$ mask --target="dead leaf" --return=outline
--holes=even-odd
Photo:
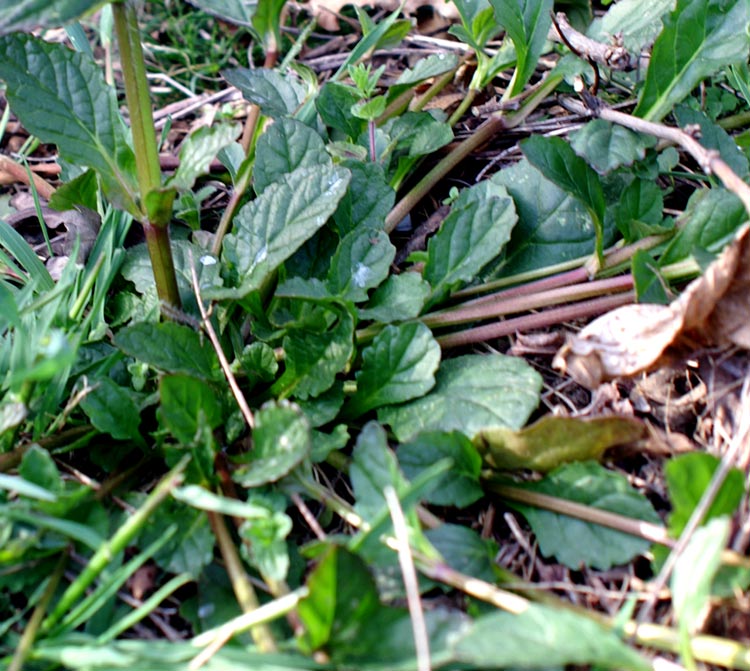
[[[350,5],[361,7],[371,7],[376,6],[392,12],[401,4],[396,0],[309,0],[301,5],[309,10],[316,18],[319,25],[329,32],[337,32],[339,28],[338,15],[343,7]],[[452,20],[461,18],[454,4],[441,0],[437,2],[430,0],[407,0],[403,10],[406,15],[415,14],[417,9],[423,6],[430,6],[438,14],[446,19]]]
[[[646,436],[646,426],[636,418],[609,416],[587,419],[547,415],[533,424],[519,431],[498,427],[482,430],[473,438],[473,443],[489,465],[498,469],[513,469],[526,468],[543,472],[547,472],[566,462],[599,459],[608,448],[633,442]]]
[[[682,335],[688,333],[693,338],[709,344],[734,344],[750,349],[750,262],[748,246],[748,224],[740,229],[733,241],[708,268],[702,276],[691,282],[679,297],[669,305],[640,304],[620,307],[596,319],[569,340],[558,352],[553,361],[555,367],[568,373],[582,385],[594,390],[604,381],[631,376],[648,369],[658,361],[666,349]]]

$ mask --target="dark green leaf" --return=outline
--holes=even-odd
[[[493,426],[505,426],[515,429],[521,428],[538,404],[542,381],[540,376],[524,360],[500,355],[466,355],[444,361],[436,376],[436,385],[428,395],[403,405],[381,408],[378,412],[379,419],[391,426],[399,441],[405,442],[425,430],[461,431],[470,438],[482,429]]]
[[[54,500],[54,493],[61,492],[63,484],[59,472],[55,463],[48,451],[43,449],[36,444],[32,444],[30,448],[24,453],[19,470],[19,475],[28,482],[43,488],[49,492]]]
[[[719,463],[719,458],[709,454],[696,452],[684,455],[679,455],[668,460],[665,466],[665,479],[672,508],[668,521],[671,535],[676,538],[681,534],[694,510],[708,486]],[[731,469],[705,515],[704,519],[708,520],[725,515],[733,515],[737,509],[743,494],[744,489],[742,473],[736,469]]]
[[[421,396],[435,385],[434,374],[440,362],[440,349],[430,330],[420,322],[412,322],[398,326],[388,326],[379,333],[368,347],[363,350],[361,370],[357,374],[357,392],[346,411],[355,417],[371,409],[394,403],[398,403]]]
[[[311,448],[311,437],[309,425],[304,415],[296,406],[286,403],[273,403],[265,404],[255,415],[255,427],[253,431],[253,450],[244,458],[233,474],[233,478],[244,487],[250,488],[278,480],[287,474],[305,458],[309,455]]]
[[[386,506],[383,490],[388,486],[393,487],[397,493],[402,493],[409,484],[401,472],[396,457],[388,445],[384,428],[372,421],[366,424],[359,436],[352,455],[352,463],[350,469],[350,476],[356,500],[355,509],[364,519],[369,521],[375,518]]]
[[[271,381],[275,376],[278,370],[278,364],[273,349],[265,343],[259,341],[255,341],[244,348],[239,358],[239,362],[243,370],[251,381]]]
[[[615,211],[615,222],[618,229],[629,243],[644,237],[646,231],[659,232],[659,225],[662,221],[663,199],[662,191],[656,183],[645,179],[635,178],[623,191]]]
[[[506,30],[515,48],[517,59],[516,71],[513,78],[509,95],[515,95],[521,92],[536,68],[539,58],[543,52],[544,46],[551,23],[551,16],[553,5],[553,0],[490,0],[498,23]]]
[[[511,231],[517,220],[514,204],[505,188],[489,181],[483,181],[461,192],[439,230],[430,240],[428,247],[428,258],[424,272],[425,279],[433,286],[433,300],[440,300],[453,288],[463,282],[472,280],[487,263],[500,254],[505,243],[509,240]]]
[[[521,668],[528,669],[535,668],[544,669],[558,665],[594,665],[600,668],[626,669],[644,671],[651,669],[651,665],[619,639],[616,634],[600,625],[588,617],[563,609],[531,604],[522,613],[496,612],[480,617],[457,642],[455,649],[458,660],[476,669]]]
[[[101,378],[94,381],[92,390],[84,397],[81,403],[81,407],[93,424],[99,431],[110,434],[114,438],[121,440],[131,439],[139,443],[144,442],[138,430],[140,423],[140,411],[129,391],[118,385],[110,378]]]
[[[664,26],[653,47],[642,95],[633,114],[654,121],[661,120],[706,77],[731,64],[746,60],[748,53],[748,25],[750,21],[750,8],[745,0],[678,0],[674,11],[664,18]]]
[[[482,538],[474,530],[464,526],[449,524],[442,524],[436,528],[427,530],[426,537],[440,554],[448,565],[455,570],[474,578],[492,583],[497,579],[496,573],[493,568],[498,550],[497,543],[491,540]]]
[[[627,563],[635,557],[648,551],[650,546],[648,541],[622,532],[546,510],[511,502],[526,518],[537,537],[541,553],[546,557],[556,557],[558,561],[575,570],[585,566],[606,570],[615,565]],[[648,522],[659,523],[660,519],[645,496],[631,487],[626,478],[619,474],[606,469],[595,462],[579,462],[561,466],[539,482],[523,484],[524,488]]]
[[[656,261],[648,251],[640,249],[634,254],[631,260],[631,270],[638,302],[643,303],[668,305],[673,297],[667,292],[668,283],[661,273]]]
[[[384,228],[385,218],[395,202],[395,192],[387,183],[382,167],[377,163],[348,160],[341,164],[351,171],[352,176],[349,188],[341,200],[333,217],[334,222],[341,237],[358,228],[373,228],[379,230]]]
[[[345,300],[357,303],[367,300],[369,290],[380,285],[387,276],[396,251],[387,234],[381,230],[359,228],[353,230],[342,239],[332,260],[327,281],[328,289],[333,295]]]
[[[64,184],[58,188],[52,195],[49,201],[49,206],[54,209],[61,210],[69,210],[79,205],[87,208],[95,212],[97,208],[97,202],[98,184],[95,171],[89,169],[71,181]]]
[[[299,167],[304,167],[331,166],[332,162],[318,133],[308,126],[295,119],[283,117],[274,122],[259,138],[256,147],[256,156],[253,171],[253,182],[256,193],[260,194],[268,186]]]
[[[409,157],[416,157],[429,154],[444,146],[453,140],[453,132],[448,124],[435,118],[427,112],[407,112],[384,126],[384,130],[395,144],[396,151],[405,151]]]
[[[398,461],[407,477],[412,481],[423,471],[445,457],[453,459],[453,466],[448,477],[443,478],[426,500],[430,504],[463,508],[477,501],[484,494],[479,482],[482,459],[473,444],[463,434],[456,432],[450,433],[429,431],[420,434],[412,440],[399,446],[397,451]]]
[[[585,124],[581,129],[570,134],[570,143],[575,152],[589,163],[599,174],[606,174],[622,166],[628,166],[644,158],[646,150],[656,144],[656,138],[634,132],[619,125],[613,124],[601,119],[596,119]]]
[[[340,308],[331,313],[335,320],[329,330],[315,332],[305,328],[292,329],[283,342],[286,370],[271,390],[275,393],[282,393],[286,396],[292,395],[303,400],[319,395],[329,389],[334,384],[336,375],[345,367],[353,352],[354,320],[347,310]]]
[[[123,124],[120,118],[114,89],[106,85],[101,69],[84,55],[73,51],[58,43],[49,43],[24,34],[11,34],[0,38],[0,78],[7,83],[7,97],[13,110],[28,131],[39,137],[42,141],[56,144],[62,156],[72,163],[95,169],[103,183],[107,196],[119,207],[137,215],[135,178],[131,171],[135,161],[127,144]]]
[[[436,77],[449,71],[458,65],[458,60],[454,54],[449,52],[433,54],[417,61],[413,68],[408,68],[403,71],[396,81],[395,86],[416,84],[429,78]]]
[[[226,237],[223,246],[223,257],[239,281],[239,288],[235,290],[222,290],[215,292],[216,297],[239,298],[260,287],[267,277],[321,227],[335,210],[349,183],[349,173],[346,169],[317,167],[313,168],[298,168],[270,186],[256,199],[243,206],[235,218],[235,231]]]
[[[101,0],[0,0],[0,35],[14,31],[28,31],[40,27],[56,28],[76,19],[105,3]]]
[[[718,252],[731,240],[735,232],[747,219],[747,214],[739,199],[728,191],[720,188],[694,190],[684,212],[678,220],[677,233],[658,261],[661,266],[687,259],[696,249]]]
[[[287,500],[284,496],[270,497],[253,494],[248,502],[257,508],[265,509],[265,514],[244,522],[239,529],[239,534],[244,541],[241,547],[241,552],[252,566],[259,570],[264,578],[279,581],[286,580],[290,562],[286,539],[292,529],[292,521],[284,511]]]
[[[333,650],[343,647],[342,652],[356,643],[359,634],[363,629],[372,627],[373,619],[381,609],[374,581],[363,561],[342,549],[332,545],[308,577],[309,596],[299,603],[298,612],[304,626],[304,634],[299,642],[307,654],[326,646]]]
[[[195,440],[201,426],[206,425],[212,430],[219,426],[223,418],[223,406],[216,390],[203,381],[186,375],[165,375],[159,380],[160,408],[160,417],[165,426],[182,445],[191,445]]]
[[[209,342],[202,340],[199,334],[190,327],[171,322],[157,323],[142,322],[122,329],[115,337],[115,345],[129,356],[164,371],[174,373],[183,373],[208,380],[215,378],[219,369],[217,357]]]
[[[506,257],[501,267],[503,275],[510,275],[540,268],[582,257],[594,251],[594,230],[591,219],[584,205],[576,198],[561,189],[549,180],[525,159],[516,164],[502,170],[492,177],[492,181],[505,186],[514,200],[518,215],[518,222],[512,231],[511,238],[506,248]]]
[[[240,124],[221,123],[210,127],[201,127],[189,134],[180,147],[180,162],[175,174],[166,183],[166,187],[172,187],[179,191],[190,190],[198,177],[208,172],[211,161],[215,159],[219,152],[237,139],[241,131]]]
[[[400,275],[391,275],[381,286],[376,289],[366,307],[359,310],[359,317],[364,320],[371,320],[382,323],[391,323],[415,318],[420,314],[431,291],[430,286],[417,272],[407,272]]]
[[[221,72],[227,82],[238,88],[242,93],[245,99],[259,106],[262,113],[275,119],[293,114],[304,101],[305,91],[302,85],[291,76],[285,76],[274,70],[262,68],[255,69],[237,68]]]
[[[349,112],[352,106],[360,100],[359,95],[352,87],[332,81],[326,83],[322,88],[315,102],[317,110],[326,126],[336,129],[351,139],[357,139],[366,128],[367,122],[356,117]]]

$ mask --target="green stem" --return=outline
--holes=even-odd
[[[479,90],[475,88],[469,88],[467,94],[448,120],[448,124],[452,127],[456,125],[470,107],[479,92]]]
[[[528,116],[562,81],[562,76],[554,75],[544,80],[516,113],[507,116],[500,112],[493,114],[477,129],[475,133],[442,159],[391,211],[386,218],[385,227],[386,232],[391,233],[403,218],[409,213],[414,206],[432,190],[437,183],[466,158],[489,141],[498,131],[510,129],[523,123]]]
[[[112,5],[114,23],[120,52],[121,65],[130,120],[134,148],[137,176],[140,194],[140,207],[143,214],[141,222],[144,227],[158,295],[162,302],[174,308],[180,308],[181,302],[177,284],[167,228],[171,217],[171,206],[166,199],[162,199],[158,219],[152,219],[147,215],[146,202],[150,195],[161,188],[161,173],[148,84],[136,13],[133,2],[127,1]]]

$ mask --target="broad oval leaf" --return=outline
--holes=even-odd
[[[166,427],[181,444],[188,445],[194,443],[202,424],[206,425],[212,430],[219,426],[223,418],[223,410],[221,399],[213,388],[203,381],[186,375],[165,375],[159,380],[160,410],[160,418]]]
[[[345,169],[333,167],[301,167],[286,175],[279,181],[271,185],[255,200],[243,206],[236,217],[234,232],[226,237],[223,246],[223,256],[238,281],[237,289],[212,291],[213,297],[240,298],[259,288],[267,277],[321,227],[335,210],[349,183],[350,173]]]
[[[390,275],[383,284],[376,289],[366,307],[358,311],[361,319],[387,323],[409,320],[415,318],[420,314],[431,291],[429,284],[416,272],[406,272],[399,275]]]
[[[381,230],[362,228],[352,231],[342,239],[332,260],[327,283],[328,288],[332,295],[357,303],[367,300],[369,290],[380,285],[387,276],[396,251],[387,234]]]
[[[279,403],[273,402],[263,406],[255,415],[255,427],[253,431],[253,450],[243,459],[233,473],[233,479],[244,487],[250,488],[277,481],[288,473],[309,455],[312,446],[310,428],[305,416],[297,406],[283,402]]]
[[[353,230],[359,228],[372,228],[380,230],[384,228],[386,216],[393,206],[395,199],[395,190],[387,183],[382,166],[377,163],[348,160],[341,164],[350,170],[352,175],[349,189],[340,202],[333,219],[341,237]]]
[[[639,160],[643,159],[647,148],[653,147],[656,143],[656,139],[650,136],[640,134],[618,125],[606,121],[602,119],[595,119],[584,125],[581,129],[570,134],[570,143],[574,151],[583,158],[600,174],[606,174],[622,166],[628,166]]]
[[[129,391],[118,385],[109,377],[94,380],[92,389],[82,400],[81,407],[96,428],[101,432],[106,433],[119,440],[133,440],[138,443],[142,443],[143,439],[140,434],[138,428],[140,424],[140,411]]]
[[[23,34],[14,34],[0,38],[0,78],[7,83],[7,94],[11,107],[26,129],[43,141],[56,144],[62,156],[72,163],[93,168],[100,176],[107,196],[115,205],[137,216],[135,176],[131,173],[134,162],[132,151],[127,143],[123,124],[119,114],[114,89],[105,83],[101,69],[89,58],[60,44],[54,44]]]
[[[290,76],[285,76],[273,70],[262,68],[252,70],[245,68],[237,68],[222,72],[222,76],[230,84],[238,88],[242,93],[245,99],[259,106],[264,115],[277,118],[293,114],[302,103],[305,97],[304,86]]]
[[[456,285],[473,279],[486,264],[498,255],[509,238],[517,217],[513,201],[504,187],[489,181],[484,181],[462,191],[439,230],[430,240],[428,247],[428,258],[424,272],[425,279],[433,286],[433,301],[442,299]]]
[[[654,44],[641,98],[633,114],[654,121],[662,119],[706,77],[731,64],[746,60],[750,43],[748,39],[748,26],[750,22],[750,8],[746,0],[678,0],[675,10],[664,19],[664,27]]]
[[[345,410],[351,416],[358,416],[370,410],[384,405],[403,402],[421,396],[435,385],[434,374],[440,362],[440,348],[429,329],[419,321],[396,326],[392,325],[384,328],[362,352],[362,366],[357,375],[357,392]]]
[[[171,322],[157,323],[142,322],[122,329],[115,337],[115,345],[122,351],[138,360],[164,371],[174,373],[183,373],[208,380],[212,379],[216,376],[219,369],[217,356],[208,342],[202,341],[198,333],[186,326]]]
[[[519,430],[524,425],[537,405],[542,384],[541,376],[523,360],[502,355],[466,355],[443,362],[436,376],[436,385],[428,395],[403,405],[381,408],[378,412],[379,420],[390,425],[399,441],[405,442],[425,430],[459,431],[471,438],[482,429],[494,426],[503,426]]]
[[[298,167],[330,166],[332,162],[321,137],[310,127],[295,119],[283,117],[274,122],[259,138],[256,147],[256,156],[253,171],[253,182],[256,193],[260,194],[271,184]]]
[[[510,501],[511,506],[520,511],[528,521],[537,538],[541,553],[546,557],[556,557],[559,562],[575,570],[585,566],[606,570],[615,565],[627,563],[635,557],[648,551],[651,545],[649,541],[626,533],[550,511]],[[656,524],[660,523],[660,518],[644,495],[632,488],[624,476],[608,470],[595,462],[579,462],[561,466],[539,482],[523,484],[523,488]]]

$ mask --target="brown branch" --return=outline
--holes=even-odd
[[[564,44],[580,57],[599,64],[613,70],[633,70],[637,64],[637,60],[621,45],[610,45],[595,41],[573,28],[568,21],[564,13],[559,12],[553,16],[555,25],[548,32],[548,39]]]

